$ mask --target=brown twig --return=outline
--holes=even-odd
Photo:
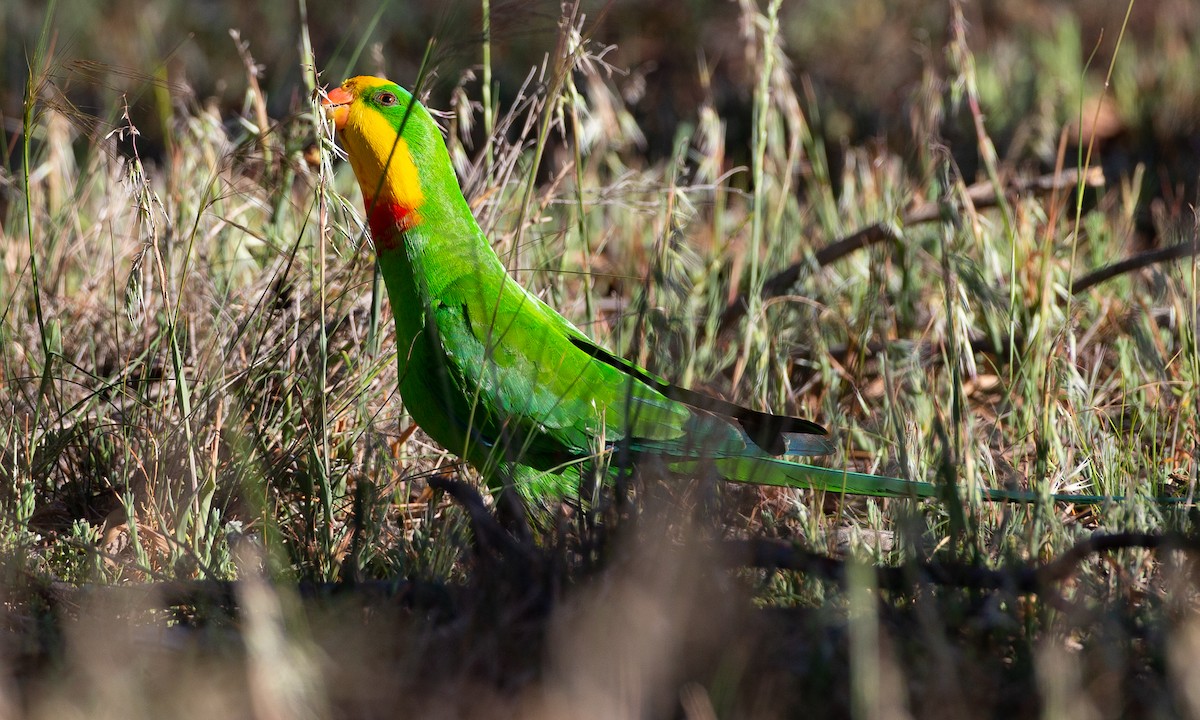
[[[1196,255],[1200,246],[1200,236],[1173,246],[1146,251],[1093,271],[1074,281],[1072,285],[1072,295],[1079,295],[1092,287],[1122,274],[1163,262],[1179,259]]]

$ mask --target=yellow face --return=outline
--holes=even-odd
[[[419,173],[413,161],[408,143],[397,131],[404,119],[410,97],[395,84],[377,77],[359,76],[347,80],[328,94],[328,100],[323,103],[327,114],[334,123],[368,205],[381,202],[392,203],[414,213],[424,202]]]

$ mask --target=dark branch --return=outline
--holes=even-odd
[[[1095,534],[1078,543],[1058,557],[1044,564],[1015,566],[994,569],[975,565],[931,562],[914,563],[910,566],[874,566],[876,585],[881,589],[899,592],[915,592],[917,581],[943,586],[982,590],[1006,589],[1021,594],[1043,594],[1050,585],[1067,580],[1073,575],[1078,565],[1092,555],[1128,549],[1142,549],[1151,550],[1174,549],[1200,555],[1200,542],[1191,537],[1142,533]],[[834,582],[845,583],[847,561],[808,551],[780,541],[756,539],[730,542],[727,546],[736,565],[767,569],[791,570]]]
[[[1092,535],[1049,562],[992,568],[962,563],[919,562],[906,566],[873,566],[876,586],[883,590],[904,593],[918,592],[920,584],[987,591],[1004,590],[1020,594],[1042,594],[1073,576],[1080,563],[1095,555],[1130,549],[1182,551],[1194,556],[1200,555],[1200,540],[1180,534],[1127,533]],[[44,587],[42,596],[54,606],[79,608],[89,598],[101,597],[132,606],[157,607],[198,604],[212,604],[232,608],[236,607],[243,581],[208,581],[200,580],[131,585],[96,585],[78,586],[56,582]],[[777,540],[753,539],[725,542],[725,559],[730,566],[795,571],[829,582],[846,583],[848,561],[817,553]],[[411,607],[450,607],[454,596],[464,590],[438,584],[403,580],[352,583],[301,583],[295,587],[303,598],[325,598],[340,594],[373,599],[391,598]]]
[[[1147,251],[1093,271],[1074,281],[1072,285],[1072,295],[1079,295],[1094,286],[1125,273],[1153,265],[1195,255],[1200,247],[1200,236],[1173,246]]]

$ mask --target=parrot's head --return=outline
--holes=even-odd
[[[333,121],[362,191],[368,212],[368,218],[376,244],[388,243],[395,229],[406,230],[421,222],[420,210],[426,199],[426,181],[431,173],[453,173],[439,129],[427,111],[409,92],[392,82],[378,77],[359,76],[347,80],[330,92],[322,103],[328,117]]]

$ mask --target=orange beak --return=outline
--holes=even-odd
[[[355,98],[341,86],[328,92],[326,99],[322,100],[322,105],[327,115],[333,122],[337,130],[342,130],[348,120],[350,105]]]

